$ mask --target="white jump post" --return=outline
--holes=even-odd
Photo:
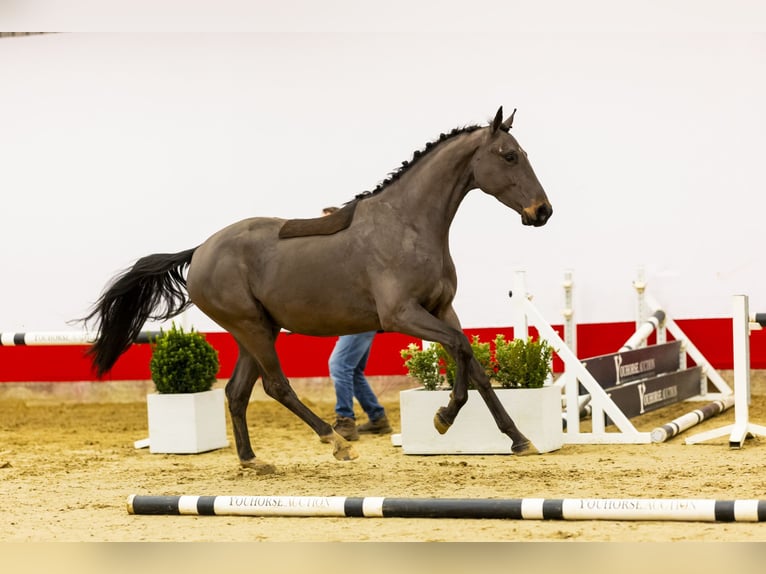
[[[564,340],[570,349],[577,355],[577,339],[576,326],[574,322],[573,285],[573,271],[569,269],[565,271],[563,284],[564,290],[564,309],[562,312],[564,319]]]
[[[637,273],[637,277],[632,284],[637,294],[636,303],[636,331],[640,330],[644,325],[646,321],[651,321],[652,311],[656,314],[660,309],[655,306],[651,311],[647,298],[647,282],[645,278],[645,272],[643,267],[639,267]],[[662,319],[659,323],[655,325],[656,335],[656,344],[662,344],[667,342],[667,334],[665,324],[664,310]],[[644,339],[640,346],[645,346],[646,342]],[[652,333],[648,332],[647,337]]]
[[[636,330],[638,331],[646,320],[648,315],[645,302],[644,295],[646,288],[645,273],[643,267],[639,267],[636,278],[632,284],[637,293],[635,314]],[[643,341],[639,342],[644,346],[643,345]]]
[[[733,300],[733,315],[732,319],[734,351],[734,402],[735,420],[734,424],[696,434],[686,439],[686,444],[695,444],[729,434],[729,447],[734,448],[740,448],[747,437],[766,436],[766,427],[749,422],[750,384],[750,351],[749,340],[750,332],[748,304],[748,297],[744,295],[734,295]]]

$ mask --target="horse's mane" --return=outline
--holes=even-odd
[[[404,161],[397,169],[392,172],[371,191],[365,191],[355,196],[353,200],[347,202],[347,204],[368,198],[385,190],[391,184],[396,181],[401,177],[415,164],[421,159],[427,155],[440,144],[457,136],[475,131],[486,126],[474,125],[457,127],[446,133],[441,133],[438,138],[425,144],[423,150],[416,150],[409,161]]]
[[[411,160],[402,162],[401,166],[391,173],[371,191],[366,191],[359,194],[353,199],[345,203],[341,209],[327,216],[304,219],[294,219],[286,221],[279,229],[279,239],[285,239],[299,237],[323,235],[331,235],[348,228],[351,224],[358,202],[384,191],[391,184],[400,178],[410,168],[434,149],[440,144],[457,136],[475,131],[483,126],[471,125],[463,127],[455,128],[447,133],[441,133],[438,139],[427,143],[423,149],[414,152]]]

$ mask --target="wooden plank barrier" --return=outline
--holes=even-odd
[[[668,343],[644,347],[591,358],[583,360],[584,366],[629,419],[694,397],[700,394],[704,380],[701,367],[680,368],[679,361],[681,350],[681,341],[673,341]],[[607,417],[606,425],[613,424]]]

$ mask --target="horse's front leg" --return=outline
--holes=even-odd
[[[480,395],[484,400],[500,431],[507,435],[512,441],[511,451],[515,454],[532,454],[538,452],[529,440],[518,428],[510,416],[492,387],[490,381],[478,360],[471,354],[467,361],[458,362],[458,356],[453,355],[457,368],[455,384],[448,406],[439,409],[435,415],[434,422],[437,431],[443,434],[447,431],[454,421],[457,414],[466,401],[468,380],[473,381]],[[468,374],[461,377],[461,371]],[[458,388],[466,390],[456,391]],[[460,380],[461,386],[457,387]]]
[[[439,409],[434,418],[434,426],[442,435],[450,428],[460,410],[467,400],[469,379],[473,382],[487,405],[499,429],[512,440],[512,452],[516,454],[530,454],[536,452],[530,441],[518,428],[491,387],[491,383],[484,370],[474,356],[468,339],[463,332],[456,314],[450,305],[441,312],[438,317],[432,315],[420,306],[411,306],[398,316],[401,325],[396,330],[421,338],[441,343],[455,361],[456,367],[455,381],[448,405]]]
[[[537,452],[535,448],[529,440],[518,428],[510,416],[492,387],[491,382],[484,369],[474,356],[467,337],[465,336],[461,355],[452,354],[456,362],[458,373],[462,370],[466,375],[461,378],[456,375],[456,386],[459,379],[463,392],[467,395],[468,382],[472,381],[486,404],[500,431],[509,436],[512,442],[512,453],[517,454],[531,454]],[[451,305],[441,313],[441,318],[448,324],[462,333],[462,329],[458,318]],[[437,418],[446,418],[454,413],[455,417],[463,403],[451,400],[449,405],[441,414],[437,413]],[[436,429],[443,433],[448,429],[441,431],[437,423]],[[464,354],[466,345],[468,350],[468,355]],[[449,423],[454,422],[454,415]]]
[[[453,359],[456,365],[455,378],[447,406],[439,408],[434,417],[434,425],[439,434],[445,434],[453,424],[459,412],[467,401],[469,381],[467,366],[473,357],[468,339],[460,331],[458,339],[462,336],[465,341],[455,346],[445,343],[441,343],[447,352]]]
[[[501,402],[484,370],[478,361],[473,356],[469,366],[469,377],[474,383],[479,393],[486,404],[500,431],[507,435],[512,441],[511,451],[516,455],[534,454],[538,451],[529,440],[518,428]]]
[[[432,314],[415,301],[402,304],[400,299],[393,299],[389,302],[381,296],[378,300],[378,312],[381,325],[385,331],[395,331],[428,341],[433,341],[442,345],[456,363],[456,374],[448,405],[439,409],[434,417],[434,425],[439,433],[443,434],[449,429],[463,405],[468,401],[468,371],[466,366],[473,356],[469,341],[460,327],[459,320],[450,305],[441,312]]]

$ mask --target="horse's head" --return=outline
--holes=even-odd
[[[474,155],[472,165],[476,186],[497,199],[520,214],[524,225],[543,226],[552,214],[552,207],[524,151],[513,136],[509,133],[516,109],[504,122],[502,107],[500,107],[488,131],[488,135]]]

